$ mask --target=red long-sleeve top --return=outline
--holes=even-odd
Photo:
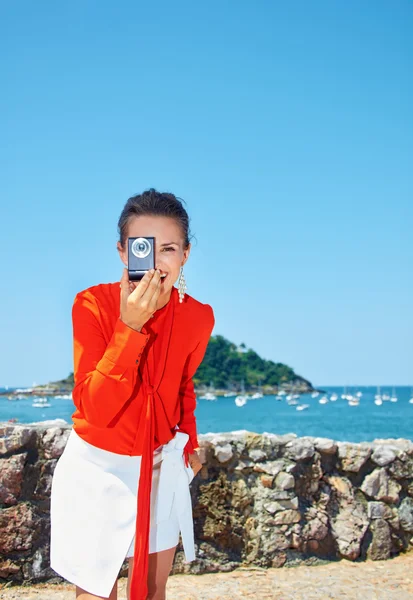
[[[190,436],[184,450],[186,465],[189,455],[198,445],[195,414],[196,398],[192,379],[204,357],[215,321],[212,307],[185,294],[183,302],[179,303],[177,288],[173,287],[169,301],[150,318],[139,332],[126,325],[120,318],[120,283],[115,282],[95,285],[76,294],[72,310],[74,366],[74,386],[72,394],[76,409],[72,416],[75,432],[90,444],[115,453],[142,456],[139,484],[133,570],[130,589],[131,600],[146,600],[149,545],[150,497],[152,478],[153,450],[173,438],[177,427]]]

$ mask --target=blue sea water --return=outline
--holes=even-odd
[[[404,438],[413,440],[413,404],[408,402],[412,396],[410,386],[395,386],[397,402],[383,401],[382,405],[376,405],[373,398],[377,391],[376,386],[366,387],[356,387],[363,393],[358,406],[349,406],[347,400],[342,399],[343,387],[319,385],[319,389],[325,390],[329,398],[332,392],[336,392],[339,397],[335,402],[319,403],[321,395],[314,399],[308,394],[302,395],[298,402],[309,404],[309,408],[298,412],[295,405],[288,405],[285,399],[280,401],[273,396],[265,396],[260,399],[250,400],[243,407],[236,407],[233,398],[218,397],[217,401],[197,400],[196,414],[198,433],[235,431],[243,429],[259,433],[268,432],[282,434],[294,432],[299,436],[307,435],[328,437],[336,440],[357,442],[364,441],[371,441],[377,438]],[[6,421],[16,417],[19,424],[60,418],[72,424],[71,416],[75,409],[72,400],[49,398],[51,406],[47,408],[32,408],[33,399],[9,400],[5,397],[0,397],[0,421]],[[391,394],[392,386],[381,386],[381,393]]]

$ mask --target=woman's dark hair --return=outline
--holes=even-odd
[[[127,201],[123,209],[118,222],[118,231],[122,248],[126,247],[127,230],[130,219],[135,216],[147,215],[168,217],[174,219],[181,228],[183,240],[183,246],[186,250],[190,242],[189,233],[189,218],[187,213],[181,202],[182,198],[177,198],[174,194],[165,192],[161,193],[152,187],[141,194],[130,197]]]

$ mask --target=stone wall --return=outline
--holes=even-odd
[[[198,559],[185,565],[181,544],[176,554],[172,573],[187,572],[196,573],[231,570],[239,566],[254,565],[262,567],[292,565],[345,558],[353,561],[368,558],[380,560],[410,549],[413,532],[413,442],[406,440],[377,440],[367,443],[336,442],[331,439],[242,432],[199,435],[202,468],[191,484]],[[20,425],[0,423],[0,581],[33,582],[56,579],[57,575],[49,566],[50,500],[51,480],[56,463],[64,449],[71,427],[52,424]],[[120,574],[126,575],[126,560]]]

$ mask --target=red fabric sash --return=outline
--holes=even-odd
[[[175,432],[168,421],[162,399],[157,391],[162,378],[165,366],[173,322],[177,288],[173,287],[166,309],[165,321],[156,341],[158,348],[159,363],[155,365],[153,353],[154,339],[149,348],[145,362],[143,372],[142,383],[147,401],[145,414],[142,418],[143,429],[142,433],[144,440],[138,491],[136,524],[133,567],[130,588],[130,600],[147,600],[148,588],[147,584],[149,557],[150,507],[151,488],[152,484],[153,456],[154,447],[160,444],[165,444],[174,437]]]

